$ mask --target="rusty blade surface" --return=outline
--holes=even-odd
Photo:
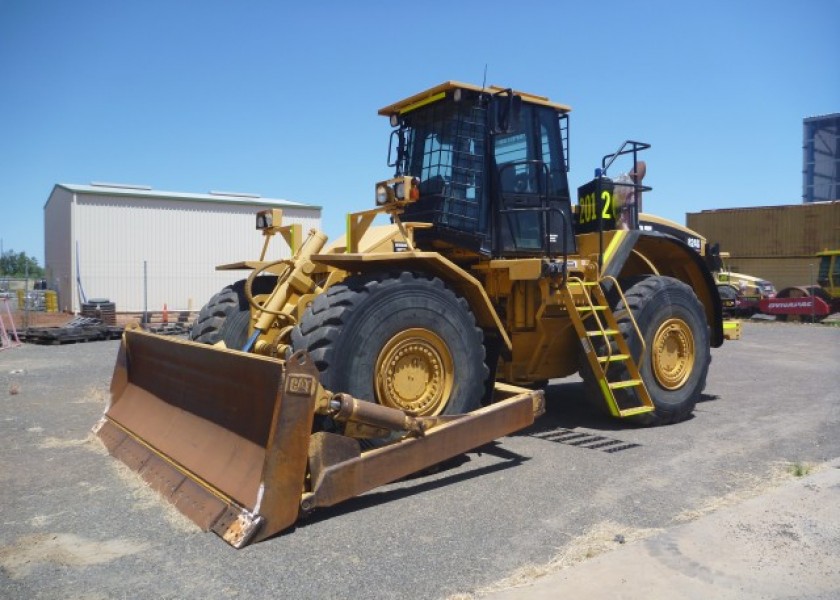
[[[112,381],[112,398],[104,416],[95,429],[110,453],[141,475],[154,488],[203,529],[211,529],[238,548],[255,538],[261,539],[295,523],[304,479],[318,373],[307,357],[295,356],[287,379],[280,361],[131,330],[125,332]],[[283,385],[290,393],[283,401]]]
[[[96,432],[109,452],[138,474],[156,491],[173,504],[184,514],[205,531],[210,529],[227,508],[229,503],[202,486],[190,481],[186,474],[135,439],[127,432],[110,420],[104,418],[96,427]]]
[[[275,361],[136,331],[125,333],[125,383],[119,396],[114,398],[105,415],[162,454],[170,458],[201,479],[247,508],[255,508],[272,417],[279,398],[283,374],[282,365]]]

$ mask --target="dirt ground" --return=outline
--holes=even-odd
[[[371,600],[523,598],[522,585],[534,581],[531,598],[553,597],[787,599],[835,600],[839,598],[838,531],[836,487],[810,479],[836,470],[815,468],[840,456],[840,399],[833,385],[840,373],[840,327],[746,322],[740,340],[715,349],[707,387],[692,419],[666,427],[642,428],[608,419],[591,406],[579,377],[552,381],[546,388],[546,413],[531,427],[464,456],[436,472],[390,484],[332,508],[318,511],[280,535],[237,552],[214,535],[197,531],[151,491],[135,473],[107,455],[99,439],[89,434],[107,404],[119,340],[53,345],[27,344],[0,354],[0,598],[87,599],[133,598],[150,589],[157,598],[365,598]],[[770,498],[751,513],[762,519],[728,518],[693,537],[678,533],[771,486],[810,471],[791,499]],[[601,587],[576,594],[570,576],[584,568],[587,582]],[[645,580],[663,594],[633,594]],[[597,445],[618,440],[624,449],[610,453]],[[732,570],[756,575],[745,583]],[[677,596],[676,591],[698,590],[703,594]]]

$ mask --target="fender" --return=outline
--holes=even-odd
[[[440,278],[460,295],[466,299],[475,316],[478,326],[497,335],[508,352],[512,351],[512,343],[494,307],[480,282],[471,274],[436,252],[410,251],[397,252],[317,254],[310,257],[313,263],[322,265],[349,272],[362,273],[387,269],[429,273]]]
[[[648,274],[668,276],[678,279],[692,287],[704,307],[711,332],[710,340],[712,347],[719,347],[723,342],[723,321],[721,300],[715,281],[705,262],[698,252],[681,240],[659,232],[634,230],[625,232],[619,230],[605,252],[603,274],[619,278]]]

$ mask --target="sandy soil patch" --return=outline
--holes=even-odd
[[[43,533],[21,537],[14,544],[0,549],[0,566],[7,571],[12,580],[26,577],[37,565],[49,563],[72,567],[82,567],[110,562],[120,558],[146,550],[150,544],[126,539],[118,539],[103,541],[90,540],[73,534],[61,533]]]

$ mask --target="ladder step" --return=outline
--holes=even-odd
[[[624,381],[614,382],[607,383],[610,389],[619,389],[623,388],[634,387],[642,385],[642,380],[638,379],[633,379]]]
[[[587,331],[586,333],[588,337],[595,337],[603,335],[618,335],[620,331],[612,329],[603,329],[605,330]]]
[[[608,356],[601,356],[597,357],[599,362],[603,363],[625,361],[629,359],[629,355],[623,354],[615,354]]]
[[[578,280],[580,281],[573,281],[568,283],[571,285],[580,285],[588,287],[593,287],[599,285],[600,282],[596,281],[582,281]]]
[[[576,310],[580,312],[602,311],[606,310],[607,307],[603,306],[576,306]]]
[[[619,416],[623,417],[627,417],[639,414],[643,414],[655,411],[655,407],[651,406],[640,406],[621,410],[619,412]]]

